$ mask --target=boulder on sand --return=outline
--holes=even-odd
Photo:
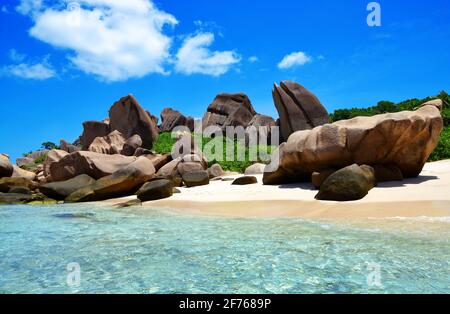
[[[272,155],[274,161],[266,170],[264,174],[264,184],[277,184],[297,182],[309,180],[313,172],[319,172],[328,168],[335,168],[339,169],[354,164],[378,165],[392,164],[399,168],[405,178],[417,177],[434,149],[437,145],[443,125],[443,121],[439,109],[434,106],[427,105],[415,111],[407,111],[377,115],[370,117],[359,117],[317,127],[312,130],[294,132],[289,138],[287,142],[282,144]],[[279,163],[275,162],[279,158]]]
[[[151,118],[148,112],[146,112],[132,95],[128,95],[120,99],[120,100],[113,104],[109,111],[110,125],[111,130],[117,130],[122,133],[126,140],[136,134],[141,137],[143,147],[150,149],[156,141],[158,137],[158,131],[156,123]]]
[[[141,185],[152,178],[155,174],[155,170],[151,161],[144,157],[139,157],[136,161],[106,177],[101,178],[94,183],[70,194],[66,199],[67,202],[79,202],[104,200],[117,197],[125,196],[135,192]]]
[[[330,169],[332,168],[328,169],[325,169],[319,172],[313,172],[311,176],[311,181],[314,186],[318,189],[329,176],[335,172],[336,172],[336,169]]]
[[[392,164],[389,164],[385,165],[374,165],[373,167],[375,172],[375,176],[377,180],[377,182],[396,181],[402,181],[403,179],[403,175],[400,169],[396,165]]]
[[[352,201],[361,199],[367,195],[370,190],[374,187],[375,178],[373,168],[366,166],[359,166],[355,164],[339,170],[335,172],[326,179],[321,186],[319,192],[315,198],[319,200],[338,201]]]
[[[8,158],[0,158],[0,178],[7,177],[11,177],[13,173],[14,169],[12,164],[11,163]]]
[[[157,180],[150,182],[146,183],[138,190],[137,195],[138,199],[142,201],[142,202],[149,201],[157,200],[167,198],[172,196],[174,189],[171,181],[166,179]]]
[[[222,176],[226,173],[225,172],[220,165],[221,164],[214,164],[209,168],[207,170],[210,179]]]
[[[281,137],[286,141],[292,133],[302,130],[307,130],[325,124],[329,123],[329,117],[327,111],[316,96],[301,85],[291,81],[282,81],[279,86],[275,84],[272,92],[275,105],[280,117],[280,125]]]
[[[246,168],[244,173],[247,175],[263,174],[265,169],[266,165],[261,163],[256,163]]]
[[[194,187],[198,186],[207,185],[209,184],[209,176],[206,170],[200,170],[198,171],[194,171],[185,173],[182,177],[184,184],[188,187]]]
[[[243,176],[236,179],[232,182],[232,185],[246,185],[255,184],[258,182],[256,177],[252,176]]]
[[[165,108],[161,113],[161,124],[159,128],[161,132],[171,132],[175,127],[180,126],[187,126],[192,133],[194,130],[194,119],[191,117],[187,117],[182,114],[178,111],[174,110],[170,108]]]
[[[82,188],[94,184],[95,180],[86,174],[82,174],[72,179],[66,180],[68,181],[55,182],[43,185],[39,189],[41,193],[52,199],[59,200],[64,200],[68,196],[74,192]]]
[[[99,137],[95,138],[91,144],[88,149],[89,151],[104,154],[112,155],[121,153],[126,140],[123,135],[118,131],[116,130],[103,137]]]
[[[256,113],[248,97],[244,93],[234,94],[224,94],[226,93],[217,95],[212,104],[210,104],[203,118],[203,128],[214,125],[221,127],[223,132],[227,126],[241,126],[246,128]]]
[[[99,179],[112,174],[117,171],[124,168],[135,161],[136,161],[137,157],[131,157],[120,155],[108,155],[85,151],[79,151],[66,156],[59,161],[55,162],[50,165],[50,175],[53,181],[63,181],[68,180],[82,174],[86,174],[95,179]]]

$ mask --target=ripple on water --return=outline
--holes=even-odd
[[[393,219],[374,225],[313,222],[296,218],[274,219],[243,219],[200,217],[176,215],[157,210],[147,215],[130,212],[121,212],[91,205],[32,206],[13,206],[0,208],[0,266],[3,274],[0,278],[0,292],[59,293],[269,293],[391,293],[450,292],[450,249],[448,224],[426,222],[419,228],[407,228],[418,222]],[[67,263],[78,263],[81,268],[81,286],[67,287]],[[380,287],[368,286],[367,279],[375,264],[380,267]]]

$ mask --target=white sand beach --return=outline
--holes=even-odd
[[[330,202],[318,201],[313,198],[317,192],[310,183],[275,186],[266,186],[261,183],[263,175],[257,175],[258,184],[242,186],[231,185],[232,181],[212,181],[209,185],[192,188],[178,188],[181,192],[167,199],[143,203],[143,210],[150,210],[154,208],[165,208],[175,212],[203,215],[239,217],[279,217],[283,216],[296,217],[334,219],[369,218],[402,217],[450,217],[450,159],[437,162],[427,163],[419,177],[398,182],[391,182],[381,183],[375,188],[362,200],[349,202]],[[125,198],[106,201],[106,203],[115,205],[134,198],[133,196]]]

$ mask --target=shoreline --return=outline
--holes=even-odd
[[[256,175],[258,183],[253,185],[233,186],[230,181],[212,181],[209,185],[192,188],[178,188],[181,192],[167,199],[143,203],[141,211],[163,208],[175,213],[180,213],[207,216],[232,217],[295,217],[315,219],[332,219],[341,220],[404,217],[450,217],[450,160],[427,163],[419,177],[398,182],[385,182],[372,189],[366,197],[359,201],[343,202],[332,202],[318,201],[313,198],[317,192],[312,185],[307,183],[276,186],[268,186],[262,185],[262,175]],[[135,195],[123,198],[100,202],[105,205],[117,205],[136,198]]]

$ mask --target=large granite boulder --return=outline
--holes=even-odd
[[[123,145],[123,147],[121,153],[122,154],[126,156],[133,156],[138,148],[142,148],[141,147],[143,143],[141,137],[137,134],[136,134],[131,137],[127,139]]]
[[[263,174],[265,169],[266,165],[261,163],[256,163],[246,168],[244,172],[246,176],[247,175],[252,175],[259,174]]]
[[[13,173],[11,177],[18,177],[25,178],[32,181],[36,179],[36,173],[33,173],[35,172],[25,170],[15,165],[13,167],[14,170]]]
[[[161,124],[159,128],[161,132],[171,132],[175,127],[180,126],[187,126],[192,133],[194,130],[194,119],[191,117],[187,117],[180,113],[180,112],[170,108],[165,108],[161,113]]]
[[[0,192],[0,205],[24,204],[28,203],[34,200],[34,199],[33,195],[29,194],[15,193],[4,193]]]
[[[80,151],[81,149],[81,148],[75,145],[71,144],[67,142],[63,139],[61,139],[60,142],[60,149],[69,153],[74,153],[72,152]]]
[[[13,173],[14,169],[12,164],[11,163],[8,158],[0,158],[0,178],[5,177],[11,177]]]
[[[136,134],[141,137],[144,148],[150,149],[156,141],[158,137],[158,131],[156,123],[151,117],[148,112],[146,112],[132,95],[128,95],[120,99],[120,100],[113,104],[109,111],[110,125],[111,130],[117,130],[122,133],[126,140]]]
[[[209,106],[203,118],[203,128],[214,125],[221,127],[223,131],[228,126],[241,126],[246,128],[256,113],[247,95],[241,93],[239,94],[219,94]]]
[[[172,156],[169,154],[146,154],[142,156],[144,156],[152,162],[154,167],[156,171],[159,171],[161,168],[172,160]]]
[[[370,190],[375,186],[375,177],[373,168],[366,166],[359,166],[355,164],[339,170],[330,175],[322,184],[318,193],[315,198],[319,200],[338,201],[352,201],[361,199],[367,195]]]
[[[123,135],[118,131],[116,130],[103,137],[96,137],[87,150],[102,154],[109,154],[107,155],[119,154],[121,153],[126,140]]]
[[[70,154],[63,150],[52,149],[47,155],[44,161],[43,166],[43,173],[45,177],[49,177],[50,175],[50,166],[54,163],[59,161],[66,156]]]
[[[281,136],[284,141],[286,141],[292,133],[302,130],[307,130],[324,124],[329,123],[329,117],[327,111],[316,96],[301,85],[291,81],[282,81],[279,86],[275,84],[272,92],[275,105],[280,117],[280,126]]]
[[[257,144],[253,141],[257,140],[259,144],[264,145],[268,145],[272,144],[272,127],[277,126],[275,121],[272,117],[260,114],[256,114],[248,124],[246,131],[246,142],[249,143],[249,136],[255,136],[252,143]],[[277,142],[273,144],[278,145],[279,139],[279,135],[278,133],[276,140]],[[263,140],[263,142],[260,141]]]
[[[370,117],[359,117],[348,120],[344,120],[314,128],[313,130],[301,131],[292,134],[286,143],[282,143],[272,156],[274,162],[265,169],[264,184],[277,184],[309,180],[311,173],[334,167],[338,169],[354,164],[366,164],[371,166],[391,164],[399,168],[402,174],[406,178],[418,176],[433,150],[437,145],[443,125],[443,121],[439,109],[434,106],[427,105],[415,111],[407,111],[377,115]],[[275,160],[279,158],[279,165]]]
[[[84,150],[87,150],[92,143],[96,138],[101,137],[107,136],[111,132],[111,128],[110,127],[109,122],[89,121],[87,121],[83,123],[83,132],[81,136],[80,135],[80,140]]]
[[[16,159],[16,165],[20,167],[27,166],[25,165],[30,165],[34,164],[34,159],[33,159],[29,157],[19,157],[17,158]]]
[[[58,200],[62,200],[66,199],[69,195],[78,190],[84,187],[94,184],[96,181],[88,175],[83,174],[71,179],[66,181],[56,182],[41,185],[39,189],[41,193],[52,199]]]
[[[156,180],[146,183],[138,190],[137,195],[138,199],[142,201],[142,202],[149,201],[157,200],[167,198],[172,196],[174,190],[173,185],[171,181],[166,179],[159,179],[161,180]]]
[[[26,187],[31,190],[35,190],[39,187],[37,183],[25,178],[21,177],[12,177],[8,178],[6,177],[0,179],[0,192],[5,193],[9,192],[12,187]]]
[[[27,155],[26,157],[33,159],[33,161],[39,158],[44,158],[49,152],[49,150],[45,149],[40,150],[34,151]]]
[[[67,202],[75,202],[96,201],[129,195],[133,193],[144,183],[152,178],[155,174],[155,170],[151,161],[144,157],[139,157],[136,161],[110,175],[109,175],[98,180],[94,183],[70,194],[66,199]]]
[[[82,174],[86,174],[95,179],[99,179],[106,176],[110,175],[136,161],[137,157],[131,157],[120,155],[108,155],[85,151],[80,151],[67,155],[57,162],[52,163],[50,166],[50,175],[53,181],[63,181],[68,180]]]

